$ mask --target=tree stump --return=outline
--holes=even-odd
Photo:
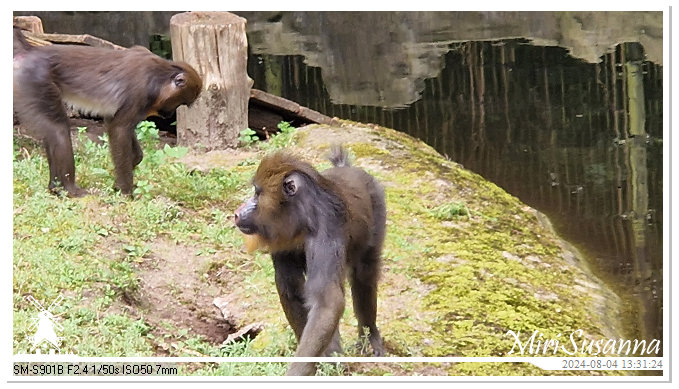
[[[252,81],[247,74],[247,53],[246,20],[236,15],[226,12],[189,12],[174,15],[170,21],[170,28],[173,56],[174,60],[187,62],[196,69],[203,79],[203,91],[191,107],[181,107],[177,109],[177,138],[180,145],[208,150],[233,147],[237,145],[240,131],[248,127],[248,103]]]
[[[36,16],[15,16],[13,19],[13,25],[25,30],[29,31],[34,34],[43,34],[44,32],[42,22],[40,18]]]

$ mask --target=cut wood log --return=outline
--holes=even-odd
[[[13,21],[13,25],[22,29],[30,32],[36,34],[43,34],[44,32],[42,22],[40,18],[36,16],[14,16]]]
[[[246,20],[236,15],[226,12],[188,12],[175,15],[171,18],[170,25],[171,40],[174,60],[187,62],[196,69],[203,79],[203,91],[191,107],[180,107],[177,111],[177,138],[180,145],[208,150],[229,148],[237,146],[239,133],[248,126],[248,103],[252,81],[247,74],[247,53]]]

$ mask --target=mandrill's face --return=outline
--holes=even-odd
[[[234,218],[235,224],[241,232],[252,238],[246,238],[246,245],[254,250],[258,248],[268,248],[273,251],[299,248],[303,243],[308,227],[309,219],[302,210],[304,200],[305,180],[306,175],[303,170],[312,168],[285,153],[277,153],[263,158],[253,179],[254,194],[241,205],[235,212]]]

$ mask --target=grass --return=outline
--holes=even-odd
[[[39,145],[27,139],[15,137],[14,150],[14,229],[13,262],[15,353],[30,353],[33,345],[29,341],[29,328],[37,310],[25,297],[31,295],[47,307],[60,293],[65,299],[53,310],[64,329],[63,352],[74,352],[84,356],[113,356],[152,355],[159,344],[143,314],[130,314],[120,307],[120,301],[136,295],[140,289],[137,266],[144,263],[154,240],[166,235],[176,242],[193,242],[204,253],[213,254],[218,250],[235,246],[237,238],[226,216],[239,200],[252,172],[252,166],[232,170],[214,169],[207,173],[191,171],[176,159],[186,153],[186,148],[159,146],[157,129],[148,122],[141,122],[137,134],[146,156],[135,172],[136,189],[132,200],[118,194],[113,188],[113,170],[106,137],[99,143],[91,142],[80,128],[75,144],[78,183],[94,194],[81,199],[64,198],[51,195],[46,188],[48,168]],[[222,350],[195,337],[176,336],[175,353],[219,355],[232,354],[233,350]]]
[[[26,138],[14,137],[13,322],[14,332],[13,353],[34,353],[30,338],[36,331],[31,326],[38,310],[25,298],[30,295],[47,307],[61,294],[64,298],[52,311],[63,328],[58,334],[63,337],[60,352],[95,357],[120,356],[293,356],[296,342],[290,330],[267,332],[267,341],[254,344],[251,340],[225,345],[216,344],[171,320],[150,320],[142,303],[140,271],[149,266],[157,254],[153,252],[154,242],[161,238],[193,247],[193,256],[209,258],[198,271],[206,277],[225,270],[238,276],[243,295],[254,299],[263,294],[262,285],[273,283],[273,268],[267,255],[258,254],[253,261],[250,257],[234,257],[233,252],[240,244],[240,236],[232,229],[231,212],[250,189],[249,180],[256,168],[256,163],[244,163],[229,169],[216,168],[206,172],[192,170],[178,161],[188,149],[159,144],[158,131],[151,122],[141,122],[136,130],[145,158],[136,169],[134,199],[121,196],[114,188],[113,169],[106,136],[94,143],[85,136],[86,128],[79,128],[74,142],[77,183],[93,194],[79,199],[54,196],[47,191],[48,167],[40,145]],[[286,363],[224,363],[180,366],[180,374],[211,375],[284,375]],[[295,129],[283,122],[280,134],[265,142],[251,142],[250,147],[268,152],[288,145]],[[168,286],[166,298],[181,301],[184,286],[179,283]],[[342,375],[342,368],[331,364],[320,364],[320,375]],[[270,306],[278,311],[275,300]],[[50,350],[43,344],[42,353]]]
[[[14,140],[13,321],[13,353],[32,353],[31,326],[38,310],[25,298],[30,295],[46,306],[61,294],[65,299],[53,310],[63,328],[62,352],[74,352],[81,356],[293,356],[297,343],[282,314],[273,282],[273,268],[268,254],[245,255],[241,250],[242,238],[233,227],[232,212],[251,191],[250,182],[260,155],[282,147],[296,147],[301,138],[312,140],[309,129],[298,137],[291,126],[281,123],[281,133],[264,142],[252,139],[246,148],[258,155],[231,166],[199,171],[177,160],[188,151],[159,144],[156,129],[143,122],[138,131],[145,158],[135,171],[134,200],[116,193],[107,142],[93,143],[80,131],[75,143],[77,183],[94,194],[78,199],[56,197],[47,191],[48,166],[38,144],[16,136]],[[359,142],[346,144],[358,162],[384,183],[388,208],[387,235],[383,252],[384,264],[379,298],[378,321],[389,356],[503,356],[513,346],[505,331],[540,330],[547,338],[579,328],[600,337],[602,320],[591,309],[593,298],[573,287],[576,279],[591,280],[585,271],[564,261],[554,236],[516,199],[476,175],[453,165],[405,135],[386,129],[367,129],[347,136]],[[364,374],[538,375],[546,373],[528,364],[365,364],[346,372],[342,366],[323,364],[319,375]],[[233,297],[235,314],[240,308],[247,313],[240,321],[261,320],[267,327],[254,340],[225,345],[210,340],[202,327],[213,328],[198,319],[188,324],[179,320],[199,311],[207,319],[216,315],[208,297],[226,293]],[[210,375],[282,375],[287,369],[284,363],[225,363],[181,365],[181,374]],[[350,297],[342,319],[343,347],[351,357],[356,338]],[[333,133],[346,135],[349,128],[333,130],[323,127],[320,136],[331,138]],[[398,146],[380,147],[359,140],[372,137]],[[615,318],[616,307],[612,302],[603,313]],[[183,316],[165,314],[173,308]]]

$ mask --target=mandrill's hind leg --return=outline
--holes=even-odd
[[[35,74],[35,78],[22,77],[25,72],[32,69],[25,69],[14,82],[24,82],[20,91],[15,91],[15,108],[22,124],[29,129],[30,134],[42,140],[48,161],[50,175],[48,188],[53,192],[57,192],[62,188],[67,191],[69,196],[77,198],[88,193],[75,184],[75,166],[69,121],[61,100],[59,88],[53,83],[42,83],[38,77],[40,73]]]
[[[353,304],[358,323],[358,328],[359,342],[362,342],[365,335],[365,329],[368,328],[368,338],[372,347],[374,356],[384,356],[383,342],[379,331],[376,325],[377,299],[377,286],[379,275],[379,251],[372,247],[361,259],[354,264],[350,277]]]

